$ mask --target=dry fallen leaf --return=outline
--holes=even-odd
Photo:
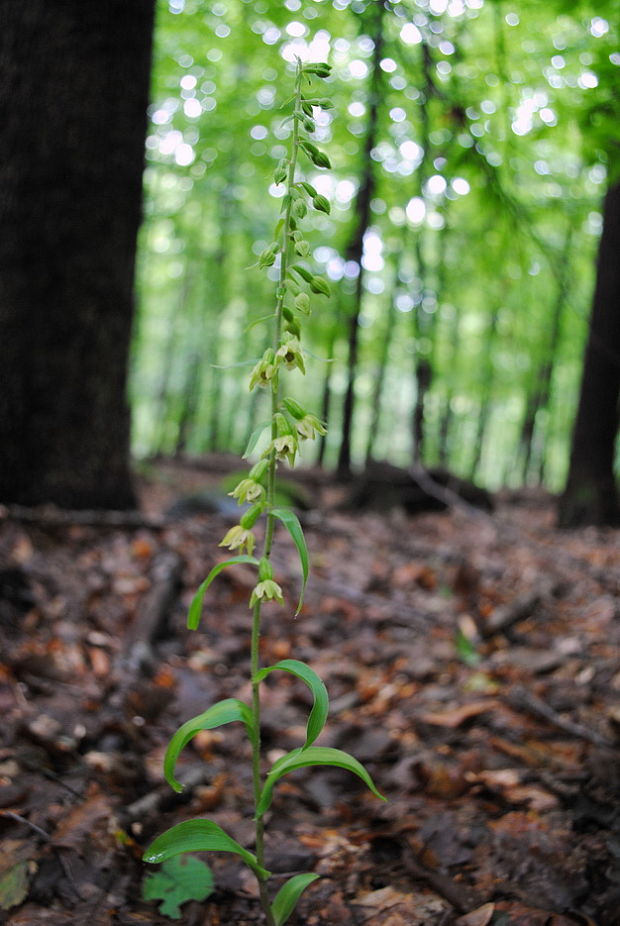
[[[431,712],[420,715],[419,719],[424,722],[436,726],[440,726],[452,729],[456,729],[472,718],[492,710],[500,706],[500,702],[494,699],[472,702],[453,709],[441,712]]]
[[[488,926],[493,916],[495,909],[495,903],[486,903],[480,907],[458,918],[455,922],[455,926]]]

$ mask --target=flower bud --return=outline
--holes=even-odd
[[[329,76],[331,72],[331,66],[326,63],[319,63],[305,64],[302,71],[307,74],[311,74],[321,78],[325,78]]]
[[[289,397],[284,397],[282,403],[288,412],[296,419],[300,420],[304,418],[307,413],[305,409],[295,400]]]
[[[311,283],[313,276],[311,272],[306,268],[298,264],[294,264],[291,269],[295,271],[307,283]]]
[[[329,296],[331,292],[329,285],[325,279],[319,276],[312,276],[312,278],[309,282],[311,291],[318,294],[322,294],[326,296]]]
[[[278,185],[286,181],[288,172],[288,163],[287,159],[283,158],[279,162],[274,172],[273,178],[276,185]]]
[[[285,330],[291,334],[296,338],[299,338],[301,335],[301,329],[298,321],[294,317],[286,323]]]
[[[314,207],[317,211],[323,212],[329,214],[331,210],[330,204],[326,197],[320,194],[318,194],[313,198],[312,203]]]
[[[294,304],[296,309],[305,315],[310,315],[310,300],[308,294],[302,292],[297,295],[294,300]]]
[[[249,473],[249,477],[257,482],[261,482],[267,473],[269,468],[269,464],[267,460],[260,460],[253,466]]]
[[[254,505],[241,517],[240,522],[241,527],[245,530],[248,530],[252,528],[260,516],[264,509],[263,503],[259,502]]]

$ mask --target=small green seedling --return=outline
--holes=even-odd
[[[213,891],[213,875],[208,865],[193,856],[187,855],[179,855],[170,858],[164,862],[159,870],[148,874],[143,882],[143,900],[161,900],[159,911],[172,919],[180,919],[181,915],[180,907],[189,900],[204,901]]]
[[[174,772],[181,752],[197,733],[235,722],[243,724],[251,746],[255,835],[254,852],[248,850],[210,819],[195,819],[181,822],[156,838],[144,853],[145,862],[166,864],[185,852],[216,851],[236,854],[256,875],[261,905],[267,926],[281,926],[289,920],[303,891],[319,876],[309,872],[290,877],[273,897],[265,858],[264,817],[272,803],[274,788],[284,776],[298,769],[320,765],[339,767],[356,775],[378,797],[383,799],[365,768],[352,756],[342,750],[314,745],[327,721],[328,695],[324,684],[311,667],[294,658],[261,668],[259,660],[262,606],[268,601],[284,605],[282,589],[273,576],[271,554],[277,525],[283,527],[292,539],[299,557],[302,582],[295,613],[300,613],[309,572],[309,559],[303,532],[295,511],[278,503],[276,470],[282,461],[294,465],[302,442],[327,433],[323,422],[292,398],[282,395],[282,381],[287,370],[305,374],[305,357],[301,342],[303,321],[311,312],[311,296],[329,297],[329,282],[307,264],[310,247],[301,229],[308,212],[329,213],[331,204],[305,177],[297,164],[301,159],[321,170],[330,169],[329,157],[308,137],[315,129],[315,110],[332,106],[329,100],[308,95],[307,88],[315,78],[326,79],[331,72],[328,64],[303,64],[298,60],[292,102],[290,151],[277,165],[273,182],[286,188],[272,243],[258,256],[259,269],[277,268],[274,311],[267,317],[273,324],[273,342],[254,366],[250,378],[250,390],[261,388],[270,395],[271,415],[250,437],[245,457],[250,457],[266,438],[267,448],[230,493],[244,508],[238,523],[228,531],[220,544],[236,554],[213,567],[197,591],[189,607],[188,628],[198,628],[206,592],[222,570],[242,563],[256,569],[256,583],[248,600],[251,611],[251,704],[233,697],[217,703],[182,725],[170,740],[164,760],[165,777],[175,792],[183,789]],[[265,678],[275,672],[292,674],[309,688],[313,701],[303,743],[274,762],[269,770],[263,771],[260,687]],[[257,523],[264,522],[262,550],[255,556]]]

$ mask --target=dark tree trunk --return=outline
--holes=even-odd
[[[620,525],[620,510],[614,472],[614,454],[618,423],[618,403],[620,391],[620,182],[608,189],[604,205],[603,228],[598,254],[596,282],[588,341],[586,347],[580,397],[573,435],[567,484],[559,503],[559,524],[565,528],[588,524],[603,525]]]
[[[420,351],[420,347],[425,340],[432,344],[433,330],[436,320],[436,315],[425,312],[424,298],[430,295],[432,291],[429,285],[429,270],[426,255],[425,225],[423,224],[417,229],[414,240],[414,248],[419,284],[417,306],[412,315],[415,327],[414,332],[418,345],[414,353],[414,375],[416,387],[416,394],[411,423],[412,433],[412,457],[414,464],[420,464],[424,458],[424,446],[426,434],[425,423],[427,396],[432,384],[433,370],[430,358]],[[436,92],[432,75],[434,65],[431,49],[427,42],[423,40],[421,48],[422,97],[419,108],[420,117],[419,140],[423,153],[415,175],[417,179],[419,196],[424,202],[425,194],[425,186],[433,156],[431,148],[430,99]]]
[[[548,342],[543,359],[539,362],[531,392],[527,398],[524,416],[521,427],[519,447],[522,458],[522,482],[527,485],[531,480],[531,470],[536,469],[538,485],[543,483],[545,462],[544,443],[539,440],[538,458],[534,460],[536,465],[532,467],[532,459],[536,450],[537,422],[540,413],[547,411],[550,402],[552,381],[561,333],[563,310],[569,294],[571,262],[571,245],[573,233],[572,218],[567,232],[558,275],[558,289],[553,308]]]
[[[3,114],[2,149],[0,160],[0,341],[2,348],[0,395],[0,501],[27,504],[53,502],[65,507],[126,508],[135,504],[129,469],[129,411],[126,396],[126,374],[133,309],[133,285],[136,236],[140,220],[141,189],[154,5],[153,0],[108,0],[102,2],[31,0],[5,0],[0,9],[0,103]]]

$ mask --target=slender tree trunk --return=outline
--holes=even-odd
[[[331,380],[333,365],[332,360],[336,343],[339,324],[338,321],[334,321],[329,330],[327,346],[327,357],[329,361],[326,365],[326,369],[323,384],[320,417],[329,431],[332,401]],[[321,435],[319,439],[317,460],[317,464],[321,469],[324,465],[327,442],[326,435]]]
[[[416,394],[412,418],[412,455],[414,464],[420,464],[424,457],[426,395],[431,387],[433,371],[429,354],[421,351],[422,344],[431,338],[435,316],[426,311],[425,297],[429,295],[428,267],[426,258],[425,225],[422,224],[415,235],[414,247],[420,290],[418,304],[413,314],[418,344],[418,348],[414,353],[414,374],[416,386]],[[420,103],[420,144],[423,150],[422,158],[416,173],[419,185],[419,195],[424,201],[424,187],[428,173],[428,166],[432,161],[430,134],[430,122],[429,101],[435,90],[432,75],[433,60],[431,50],[427,42],[423,41],[421,45],[421,71],[423,78],[423,97]]]
[[[495,345],[499,310],[495,309],[492,314],[484,354],[484,361],[482,365],[482,392],[480,401],[479,412],[474,443],[474,454],[470,466],[470,477],[474,480],[481,461],[485,434],[490,417],[494,380],[493,356]]]
[[[175,361],[179,355],[182,342],[182,334],[179,323],[189,299],[193,278],[191,261],[187,259],[178,301],[167,320],[168,328],[161,364],[161,370],[155,403],[156,413],[156,425],[154,446],[157,453],[166,453],[171,451],[173,444],[169,437],[170,433],[174,434],[174,429],[176,425],[176,413],[172,416],[171,407],[175,406],[174,398],[173,383],[175,376]]]
[[[83,0],[7,0],[0,6],[0,103],[3,115],[2,152],[0,159],[0,341],[2,348],[0,395],[0,501],[27,504],[51,502],[67,507],[126,508],[136,504],[129,471],[129,411],[126,396],[127,365],[133,312],[133,289],[136,236],[140,220],[141,188],[154,0],[87,2]]]
[[[598,253],[596,281],[588,340],[586,346],[580,396],[573,434],[567,483],[559,504],[559,524],[567,528],[588,524],[603,525],[620,525],[620,509],[614,471],[614,453],[619,421],[618,404],[620,389],[620,184],[616,182],[606,193],[603,214],[603,229]]]
[[[440,465],[449,469],[451,436],[454,414],[453,402],[454,398],[454,373],[452,369],[448,371],[447,390],[444,397],[444,404],[439,426],[438,449],[438,458]],[[457,311],[452,323],[450,342],[450,357],[458,358],[461,347],[460,329],[461,319]]]
[[[367,441],[365,458],[366,466],[370,463],[374,455],[381,417],[381,408],[385,379],[389,361],[390,350],[396,325],[396,308],[393,292],[390,300],[387,318],[378,360],[371,405],[371,418]]]
[[[376,145],[378,117],[381,95],[382,72],[380,66],[383,55],[383,39],[382,24],[384,9],[383,3],[376,3],[373,8],[374,22],[371,32],[374,44],[368,99],[368,117],[362,157],[362,173],[354,207],[356,222],[354,230],[346,250],[346,259],[358,263],[359,272],[356,282],[351,313],[349,321],[347,375],[347,383],[343,407],[342,434],[337,469],[339,475],[345,476],[351,472],[351,441],[355,396],[355,380],[357,372],[359,335],[359,319],[362,305],[364,270],[362,262],[364,235],[369,226],[370,212],[370,203],[374,193],[375,183],[373,161],[370,154]]]
[[[548,344],[544,358],[536,370],[533,388],[528,398],[520,436],[520,447],[522,459],[522,481],[527,484],[530,471],[530,466],[534,452],[534,438],[538,414],[549,407],[551,384],[558,348],[563,310],[569,287],[571,243],[573,231],[572,221],[567,231],[559,272],[557,296],[553,308]],[[537,465],[538,481],[542,481],[544,455],[542,453]]]

